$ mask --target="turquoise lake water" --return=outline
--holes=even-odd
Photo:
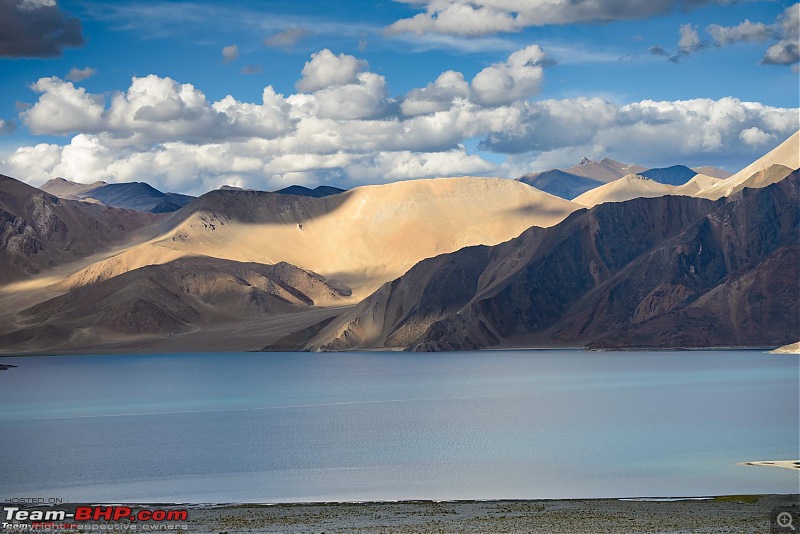
[[[254,353],[30,357],[0,359],[19,367],[0,373],[0,498],[36,497],[99,502],[265,502],[367,500],[634,497],[798,492],[798,473],[785,469],[736,465],[751,460],[797,459],[800,454],[800,369],[797,355],[772,355],[756,351],[659,352],[489,351],[462,353]]]

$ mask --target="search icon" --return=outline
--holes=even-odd
[[[778,526],[783,529],[787,528],[793,531],[797,530],[793,524],[793,518],[791,513],[785,511],[778,514],[776,519]]]

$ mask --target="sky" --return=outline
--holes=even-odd
[[[0,172],[38,186],[56,176],[83,183],[144,181],[164,191],[199,194],[226,184],[269,191],[293,184],[351,187],[410,179],[470,175],[515,178],[528,172],[570,167],[586,156],[647,166],[712,165],[734,172],[778,145],[800,128],[800,3],[770,0],[320,0],[200,1],[0,0]]]

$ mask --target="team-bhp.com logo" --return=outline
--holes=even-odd
[[[75,506],[74,511],[59,509],[24,509],[18,506],[4,506],[3,511],[3,519],[2,524],[3,530],[23,531],[66,530],[81,529],[87,522],[123,523],[127,524],[136,523],[155,525],[186,521],[188,517],[188,510],[136,509],[125,506]]]

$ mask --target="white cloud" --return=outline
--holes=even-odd
[[[649,165],[728,161],[745,163],[798,129],[798,110],[772,107],[731,98],[676,101],[645,101],[619,105],[602,98],[528,101],[541,82],[545,52],[533,45],[482,71],[469,84],[460,72],[446,71],[431,83],[396,98],[389,97],[385,79],[355,57],[320,51],[307,64],[300,84],[307,90],[284,96],[267,85],[259,102],[242,102],[230,95],[211,103],[198,87],[153,75],[132,79],[128,88],[105,99],[57,78],[43,78],[31,87],[39,93],[37,102],[19,115],[33,134],[74,134],[66,145],[44,144],[19,148],[0,164],[0,171],[36,183],[57,176],[84,182],[147,180],[160,189],[199,194],[229,182],[255,189],[275,189],[295,182],[311,185],[327,182],[348,186],[412,178],[474,174],[520,175],[539,165],[566,160],[571,165],[585,155],[606,157]],[[478,153],[463,147],[479,140]],[[483,158],[480,151],[501,154],[496,158]]]
[[[757,127],[752,127],[742,131],[740,135],[740,139],[749,145],[755,147],[759,147],[775,140],[775,135],[766,133]]]
[[[528,0],[523,2],[512,0],[399,0],[409,4],[424,7],[425,11],[407,19],[398,20],[386,29],[389,34],[406,33],[422,34],[435,33],[477,36],[500,32],[518,31],[526,27],[547,25],[639,19],[670,12],[677,8],[688,9],[704,4],[712,3],[727,4],[734,0],[596,0],[577,2],[573,0]]]
[[[537,45],[532,45],[526,48],[513,53],[506,62],[494,64],[484,69],[476,75],[472,82],[472,88],[475,99],[482,104],[491,106],[509,103],[518,100],[524,99],[535,94],[539,91],[543,75],[542,65],[546,59],[546,53]]]
[[[456,98],[468,98],[470,94],[470,86],[464,79],[463,74],[451,70],[443,73],[433,82],[429,84],[424,88],[411,90],[401,104],[401,112],[407,116],[426,115],[449,109]]]
[[[778,19],[776,23],[781,39],[770,47],[763,57],[762,62],[766,64],[791,65],[796,64],[800,61],[800,3],[797,3],[787,8]]]
[[[304,92],[311,92],[330,87],[357,83],[357,74],[367,67],[367,63],[352,56],[344,54],[335,55],[327,48],[313,54],[311,60],[305,63],[302,73],[302,77],[296,84],[297,89]]]
[[[104,100],[102,96],[88,94],[84,88],[77,88],[70,82],[65,82],[56,77],[40,79],[30,87],[41,95],[34,106],[20,114],[23,121],[34,134],[65,134],[78,131],[93,132],[98,131],[104,110]]]
[[[68,82],[55,78],[42,78],[31,87],[42,94],[33,106],[19,115],[33,133],[63,135],[76,132],[101,134],[111,144],[121,145],[136,144],[150,145],[177,139],[193,142],[201,142],[257,135],[269,138],[280,135],[291,129],[288,104],[268,86],[264,91],[262,104],[241,103],[229,96],[211,105],[201,91],[190,84],[181,84],[171,79],[151,75],[140,78],[134,77],[127,92],[114,94],[108,107],[102,95],[92,95]]]
[[[364,72],[357,74],[356,83],[328,87],[317,91],[314,95],[317,105],[317,116],[324,119],[353,120],[376,118],[382,115],[387,106],[386,97],[385,81],[383,77],[370,72]]]
[[[707,26],[706,30],[713,38],[718,45],[723,46],[740,42],[754,43],[767,41],[772,37],[773,33],[771,26],[761,23],[753,23],[747,19],[737,26],[725,27],[715,24]]]
[[[222,52],[223,61],[226,63],[232,62],[237,60],[239,56],[239,50],[238,45],[234,44],[223,47]]]
[[[701,46],[701,40],[697,31],[696,27],[689,23],[680,26],[679,35],[680,33],[680,38],[678,42],[678,48],[685,53],[693,53]]]
[[[791,65],[796,65],[800,59],[800,3],[795,3],[784,10],[777,18],[774,24],[754,23],[747,19],[738,25],[728,27],[712,24],[706,27],[706,32],[712,36],[715,45],[720,47],[738,43],[759,43],[771,40],[776,40],[767,50],[762,59],[762,64]],[[679,51],[669,59],[673,61],[694,52],[708,44],[704,41],[700,41],[699,36],[692,36],[687,33],[686,42],[686,47],[679,45]],[[681,34],[683,43],[684,26],[681,26]]]
[[[96,69],[89,67],[83,68],[85,69],[80,69],[73,67],[66,76],[66,79],[75,82],[79,82],[89,78],[93,76],[97,73]]]

